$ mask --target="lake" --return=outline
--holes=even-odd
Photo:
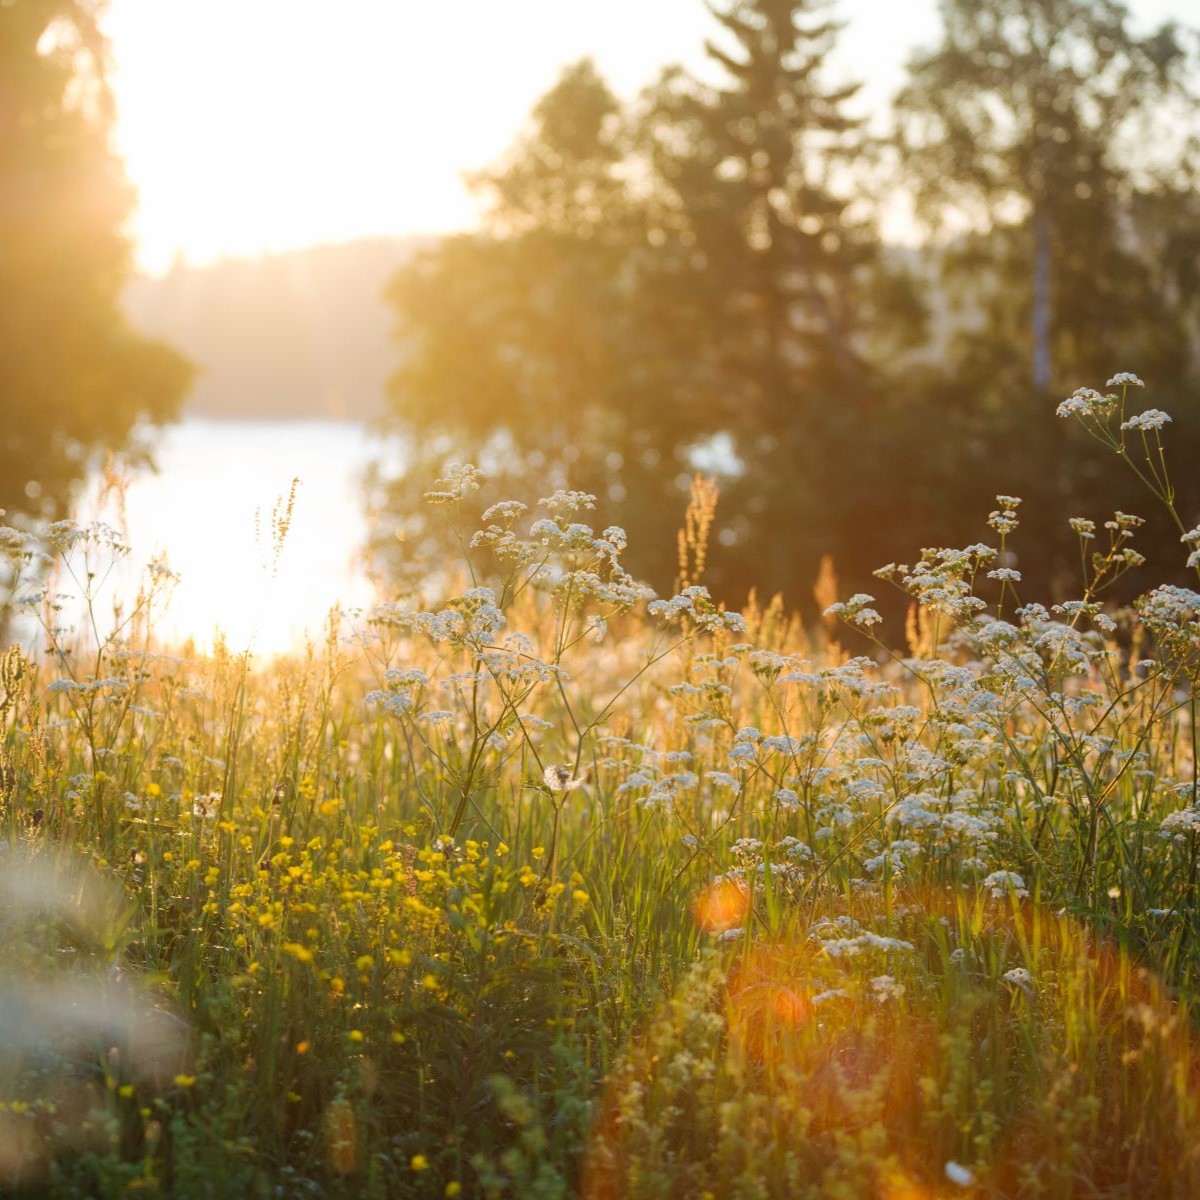
[[[333,606],[354,607],[371,604],[375,594],[365,574],[362,552],[368,536],[361,476],[372,459],[399,462],[399,451],[360,423],[323,421],[236,421],[191,417],[163,431],[155,455],[159,471],[134,473],[125,492],[123,522],[111,502],[101,511],[94,494],[84,502],[83,517],[98,515],[124,527],[132,546],[135,571],[160,555],[181,577],[163,619],[154,622],[161,636],[173,641],[190,637],[207,650],[220,630],[231,649],[270,655],[298,647],[307,635],[319,639],[326,614]],[[276,559],[272,544],[272,512],[286,503],[294,479],[298,480],[290,527]],[[122,587],[129,587],[133,572],[125,572]]]

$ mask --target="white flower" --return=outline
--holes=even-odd
[[[870,984],[875,999],[881,1003],[893,999],[897,999],[905,994],[906,989],[904,985],[897,982],[891,975],[882,975],[871,979]]]
[[[795,755],[801,752],[804,748],[804,744],[799,740],[787,735],[778,735],[764,738],[761,744],[763,750],[784,754]]]
[[[507,525],[512,523],[518,517],[527,510],[527,506],[522,502],[514,500],[507,500],[498,502],[488,507],[483,513],[481,518],[484,522],[501,521]]]
[[[1084,388],[1079,388],[1069,398],[1058,405],[1056,412],[1060,418],[1068,418],[1072,416],[1078,416],[1082,417],[1096,414],[1108,405],[1107,399],[1094,389]]]
[[[1169,414],[1157,409],[1150,409],[1129,418],[1121,424],[1121,430],[1158,430],[1171,421]]]
[[[1168,814],[1160,824],[1160,831],[1164,837],[1172,837],[1179,841],[1185,840],[1184,835],[1193,835],[1200,831],[1200,811],[1193,807],[1189,807]]]
[[[848,624],[868,629],[883,620],[876,610],[870,606],[876,598],[866,593],[857,593],[844,602],[838,602],[825,609],[823,616],[838,617]]]
[[[1023,967],[1016,967],[1005,972],[1002,977],[1003,981],[1007,982],[1016,986],[1027,992],[1032,992],[1033,977],[1029,970]]]
[[[1200,620],[1200,593],[1165,583],[1136,601],[1135,606],[1144,620],[1152,625],[1181,627]]]
[[[1145,384],[1137,375],[1127,372],[1122,372],[1115,375],[1107,381],[1106,386],[1110,387],[1127,386],[1135,386],[1140,388],[1144,388]]]
[[[835,999],[843,999],[848,997],[846,990],[841,988],[833,988],[817,993],[810,998],[813,1005],[819,1005]]]
[[[425,493],[424,498],[428,504],[449,504],[460,500],[470,493],[479,489],[485,476],[474,465],[451,462],[446,468],[444,476],[435,483],[436,490]]]
[[[556,513],[578,512],[582,510],[595,508],[596,495],[579,491],[558,489],[551,496],[539,499],[538,504]]]
[[[993,898],[1002,898],[1010,893],[1020,898],[1028,897],[1028,891],[1022,877],[1014,872],[999,870],[991,873],[983,881],[983,886],[989,891]]]
[[[966,1167],[953,1160],[949,1160],[945,1163],[944,1172],[946,1177],[950,1182],[962,1187],[971,1187],[975,1181],[974,1173]]]
[[[565,764],[555,764],[546,768],[543,779],[547,787],[554,792],[567,792],[575,790],[583,786],[584,779],[573,777],[571,767]]]
[[[740,791],[742,784],[733,776],[723,771],[708,771],[705,777],[712,787],[728,789],[736,793]]]
[[[214,820],[220,810],[222,795],[218,792],[212,792],[207,794],[196,796],[192,808],[193,815],[203,820]]]
[[[29,548],[30,540],[29,535],[11,526],[0,526],[0,553],[11,559],[15,560],[25,555]]]

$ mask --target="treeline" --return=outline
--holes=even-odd
[[[376,237],[267,255],[254,259],[227,259],[201,268],[178,263],[162,278],[139,277],[129,281],[122,304],[134,327],[178,347],[200,368],[187,398],[187,411],[214,417],[272,419],[314,418],[372,420],[382,415],[385,381],[395,358],[391,332],[395,320],[380,301],[387,280],[425,239]]]
[[[562,482],[603,496],[604,516],[628,528],[635,567],[659,587],[670,586],[674,541],[691,473],[704,465],[724,477],[708,583],[735,603],[753,586],[805,606],[822,556],[831,553],[846,584],[865,582],[874,567],[930,544],[979,539],[996,491],[1025,496],[1024,525],[1014,547],[1031,595],[1058,591],[1078,568],[1077,542],[1066,519],[1135,508],[1137,480],[1096,474],[1095,459],[1054,415],[1056,400],[1127,370],[1147,379],[1153,404],[1174,414],[1170,440],[1188,517],[1200,506],[1191,467],[1200,432],[1196,387],[1200,318],[1200,231],[1194,34],[1171,25],[1141,37],[1117,0],[943,0],[941,43],[914,54],[883,138],[853,113],[856,87],[834,81],[828,65],[841,28],[829,6],[816,0],[730,0],[714,5],[709,78],[672,67],[633,104],[619,104],[590,61],[573,65],[543,99],[506,157],[473,181],[489,202],[484,230],[430,246],[401,269],[389,289],[404,346],[390,389],[392,419],[435,457],[450,452],[485,460],[521,492]],[[889,251],[879,236],[881,206],[899,189],[911,194],[929,240],[913,255]],[[1148,525],[1141,540],[1179,557],[1178,531]],[[393,490],[402,499],[428,478],[419,467]]]

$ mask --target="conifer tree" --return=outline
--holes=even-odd
[[[862,200],[862,165],[872,152],[871,140],[851,106],[859,86],[834,80],[829,59],[840,29],[827,0],[736,0],[710,8],[721,32],[706,47],[722,81],[710,85],[675,70],[655,90],[643,125],[658,187],[655,215],[665,253],[659,263],[665,306],[678,317],[677,344],[692,343],[674,359],[689,366],[677,378],[696,409],[717,411],[745,469],[729,499],[743,520],[723,558],[747,582],[786,588],[793,603],[806,596],[823,553],[870,553],[855,526],[861,513],[834,484],[827,467],[851,457],[870,475],[871,444],[864,424],[882,390],[877,337],[912,322],[917,307],[903,283],[885,269],[871,207]]]

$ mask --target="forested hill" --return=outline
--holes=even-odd
[[[138,277],[129,284],[123,299],[133,325],[178,347],[200,367],[200,374],[184,405],[187,413],[214,417],[370,419],[383,412],[385,381],[394,365],[393,317],[381,295],[391,274],[422,242],[415,238],[373,238],[270,255],[255,260],[233,259],[200,268],[179,264],[162,278]]]

